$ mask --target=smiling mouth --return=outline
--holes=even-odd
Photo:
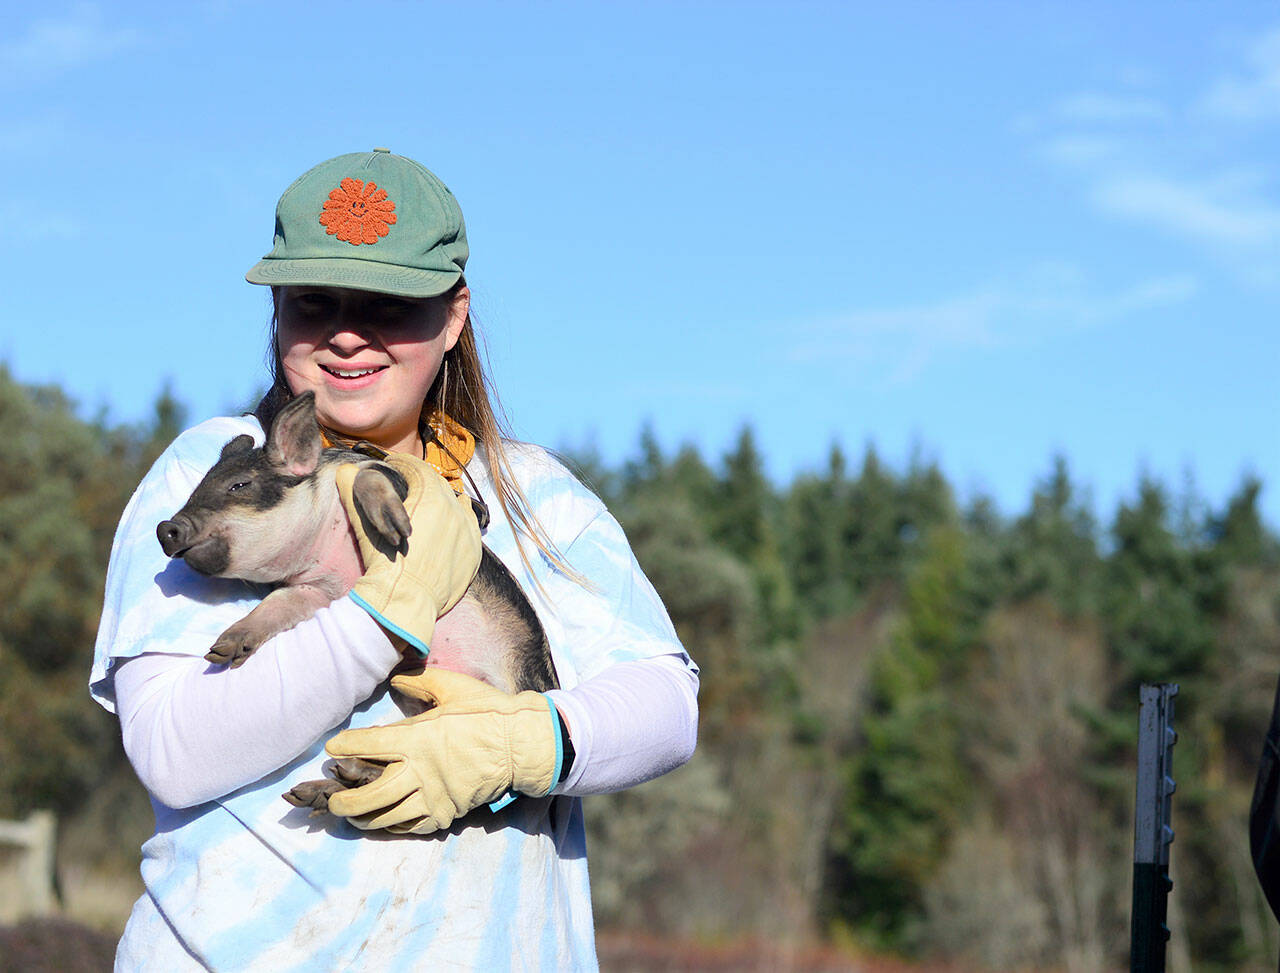
[[[321,364],[319,367],[328,374],[341,379],[355,379],[364,377],[383,370],[388,366],[377,366],[361,368],[340,368]]]

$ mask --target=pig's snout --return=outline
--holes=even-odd
[[[163,551],[170,558],[182,558],[188,566],[200,573],[211,576],[220,576],[228,569],[230,562],[230,548],[226,539],[216,533],[212,536],[192,523],[189,518],[180,513],[171,520],[161,522],[157,528],[157,536]]]
[[[191,546],[190,539],[192,533],[191,526],[186,522],[175,519],[161,522],[157,528],[157,536],[160,544],[166,556],[171,557],[179,556],[185,550]]]

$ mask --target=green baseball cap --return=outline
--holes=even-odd
[[[410,297],[431,297],[447,292],[462,276],[469,252],[462,212],[453,194],[436,176],[418,162],[377,147],[372,152],[343,155],[315,166],[286,189],[277,204],[274,249],[245,274],[249,283],[265,285],[311,285],[353,288]]]

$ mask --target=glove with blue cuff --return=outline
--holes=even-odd
[[[383,828],[396,833],[428,834],[445,828],[474,808],[492,803],[512,791],[535,797],[546,796],[561,777],[564,754],[559,715],[549,697],[531,690],[512,695],[464,674],[429,666],[422,674],[394,676],[391,685],[400,692],[430,704],[432,708],[418,715],[386,726],[344,730],[326,744],[326,751],[335,758],[354,757],[386,765],[379,777],[369,784],[330,795],[327,808],[363,830]]]
[[[365,572],[348,595],[389,632],[404,639],[425,655],[438,617],[454,606],[465,592],[479,569],[482,541],[476,517],[468,497],[456,495],[444,478],[423,461],[405,454],[391,453],[383,461],[403,477],[408,489],[403,502],[408,524],[396,517],[407,540],[393,553],[375,544],[366,531],[361,512],[354,495],[358,493],[357,476],[371,474],[356,464],[343,464],[336,472],[336,483],[359,544]]]

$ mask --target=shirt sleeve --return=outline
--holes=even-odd
[[[620,524],[594,495],[560,467],[536,482],[529,496],[541,521],[548,526],[565,560],[581,580],[550,570],[545,563],[541,577],[548,634],[563,688],[549,693],[565,721],[576,753],[569,775],[555,792],[580,796],[619,790],[661,775],[688,761],[696,744],[698,668],[681,643],[663,603],[639,565]]]
[[[556,580],[553,645],[560,641],[571,658],[576,681],[588,679],[619,663],[659,656],[676,656],[694,675],[699,670],[682,645],[662,601],[637,562],[619,523],[603,506],[561,551],[566,560],[583,581],[558,576]]]
[[[141,782],[156,799],[172,808],[188,807],[218,798],[262,777],[296,758],[349,716],[353,707],[375,691],[401,656],[373,619],[348,598],[341,598],[293,628],[270,639],[237,669],[227,669],[190,656],[149,653],[123,660],[114,670],[114,687],[125,750]]]
[[[696,746],[698,717],[697,703],[698,677],[683,656],[663,655],[614,665],[570,690],[555,690],[548,693],[567,724],[575,753],[569,774],[553,793],[580,796],[616,791],[642,783],[675,769],[691,757]]]

